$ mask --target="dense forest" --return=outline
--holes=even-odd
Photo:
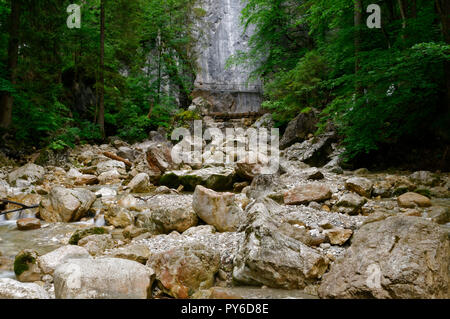
[[[450,0],[248,0],[242,14],[242,25],[256,27],[250,39],[249,50],[230,57],[229,64],[245,64],[254,67],[253,77],[262,79],[264,84],[264,108],[272,112],[276,125],[284,129],[288,122],[303,112],[318,111],[321,118],[317,133],[332,125],[340,134],[348,159],[377,159],[374,155],[399,152],[405,156],[418,146],[427,149],[416,156],[430,156],[430,162],[441,163],[448,162],[450,86]],[[150,131],[160,127],[171,128],[176,118],[193,116],[187,109],[191,103],[195,77],[198,68],[192,46],[199,34],[194,21],[206,14],[195,0],[90,0],[80,1],[82,18],[81,28],[68,28],[66,22],[69,14],[66,9],[73,1],[51,0],[0,0],[0,118],[2,151],[12,157],[41,148],[60,150],[82,143],[98,143],[113,135],[128,141],[144,140]],[[381,24],[379,28],[368,28],[367,21],[372,14],[365,9],[376,3],[381,9]]]

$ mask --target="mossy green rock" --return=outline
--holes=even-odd
[[[27,249],[22,251],[15,257],[14,266],[14,271],[19,281],[24,282],[32,282],[40,280],[41,276],[41,271],[37,263],[38,254],[32,250]]]
[[[107,232],[105,228],[101,227],[94,227],[88,229],[78,230],[72,235],[69,241],[70,246],[71,245],[78,245],[78,242],[83,238],[92,235],[99,235],[106,234]]]
[[[233,168],[221,167],[210,167],[197,170],[188,171],[190,170],[168,171],[160,178],[160,184],[172,188],[176,188],[180,185],[183,185],[186,191],[194,191],[196,186],[199,185],[218,191],[232,190],[236,174]]]

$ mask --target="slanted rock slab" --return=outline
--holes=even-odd
[[[192,206],[199,217],[207,223],[207,224],[212,225],[219,231],[236,231],[242,220],[242,211],[235,201],[235,195],[232,193],[218,193],[210,189],[208,189],[202,186],[197,186],[194,193]]]
[[[306,204],[313,201],[318,202],[322,202],[326,200],[331,198],[332,194],[331,189],[327,185],[318,183],[312,183],[304,185],[300,185],[284,193],[284,204],[289,205],[295,205]]]

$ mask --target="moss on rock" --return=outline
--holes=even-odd
[[[19,276],[26,271],[28,271],[30,267],[29,265],[31,264],[35,264],[36,263],[37,253],[31,250],[23,250],[15,257],[14,266],[14,271],[17,277],[18,276]]]
[[[83,238],[92,235],[101,235],[107,233],[106,229],[102,227],[95,227],[87,229],[79,230],[78,230],[73,234],[69,240],[69,244],[72,245],[78,245],[78,242]]]

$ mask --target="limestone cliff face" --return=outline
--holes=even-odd
[[[245,51],[248,47],[248,43],[252,30],[248,30],[245,34],[241,22],[241,12],[245,5],[241,0],[198,0],[197,7],[202,9],[202,15],[197,22],[196,35],[197,41],[195,49],[197,57],[198,72],[195,83],[196,91],[194,95],[201,96],[210,101],[213,106],[213,111],[220,112],[250,112],[259,111],[261,102],[261,83],[258,81],[246,84],[251,71],[244,66],[234,66],[226,69],[227,60],[239,51]]]

